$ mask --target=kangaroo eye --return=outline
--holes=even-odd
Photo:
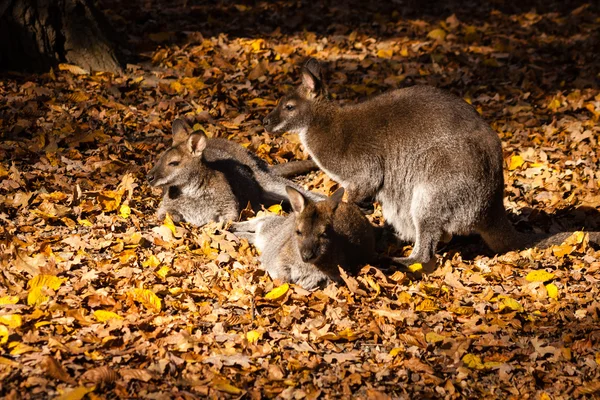
[[[295,235],[301,235],[301,232],[298,228],[295,233],[297,234]]]
[[[285,109],[289,111],[291,111],[295,109],[295,106],[292,104],[287,104],[286,106],[285,104]]]
[[[324,232],[322,232],[319,236],[323,238],[325,238],[329,235],[328,234],[325,230]]]
[[[181,163],[178,161],[172,161],[167,164],[170,166],[177,166]]]

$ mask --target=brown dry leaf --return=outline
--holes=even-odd
[[[75,380],[66,372],[64,368],[53,356],[47,356],[42,360],[41,364],[45,371],[49,375],[53,378],[60,380],[67,383],[71,383]]]
[[[154,378],[153,374],[147,370],[143,369],[120,368],[119,374],[123,380],[128,381],[133,380],[137,380],[147,382]]]
[[[114,370],[107,366],[102,366],[87,371],[82,375],[80,379],[85,382],[91,382],[96,384],[103,383],[111,383],[119,379],[119,376]]]

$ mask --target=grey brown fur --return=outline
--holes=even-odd
[[[151,185],[163,188],[164,193],[162,202],[157,213],[158,219],[163,219],[166,213],[171,214],[175,222],[188,222],[194,225],[201,226],[212,221],[221,221],[236,220],[242,210],[249,202],[256,210],[262,204],[267,206],[287,201],[286,186],[293,186],[315,200],[322,199],[323,196],[305,191],[290,181],[272,172],[266,163],[238,144],[224,139],[216,138],[210,139],[201,131],[194,131],[184,120],[175,120],[173,124],[173,146],[163,153],[147,177]],[[286,173],[308,170],[309,164],[305,163],[295,168],[280,168],[280,173]]]
[[[245,237],[261,251],[261,263],[272,278],[298,284],[307,289],[321,287],[332,281],[339,280],[339,265],[351,272],[355,272],[356,267],[370,261],[374,258],[375,240],[372,226],[356,205],[342,202],[343,189],[339,189],[327,200],[314,202],[306,198],[299,192],[292,188],[287,188],[294,212],[287,216],[268,216],[245,222],[233,224],[232,229],[241,237]]]
[[[298,133],[303,145],[320,168],[347,189],[349,201],[360,203],[373,197],[381,203],[384,217],[401,239],[414,242],[414,248],[409,257],[395,259],[402,264],[427,263],[434,257],[436,246],[442,237],[457,234],[479,233],[493,251],[502,252],[535,244],[541,238],[517,232],[508,220],[503,203],[504,182],[502,149],[498,136],[469,104],[448,92],[428,86],[414,86],[385,93],[358,104],[340,106],[329,98],[318,62],[309,59],[302,72],[302,83],[283,98],[275,109],[264,120],[265,129],[277,133],[288,131]]]

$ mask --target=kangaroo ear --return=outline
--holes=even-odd
[[[309,59],[303,68],[302,73],[302,86],[307,90],[310,95],[315,95],[321,92],[323,87],[321,70],[318,62],[314,59]]]
[[[297,190],[289,186],[286,186],[286,191],[292,207],[295,213],[300,213],[304,210],[306,203],[306,198]]]
[[[195,157],[198,157],[202,155],[202,153],[206,147],[208,138],[203,132],[198,132],[189,136],[187,143],[189,152]]]
[[[173,143],[174,145],[178,143],[184,142],[193,133],[193,129],[185,120],[181,119],[177,119],[172,123]]]
[[[341,187],[335,191],[329,198],[329,201],[333,203],[335,206],[339,205],[340,202],[342,202],[343,196],[345,192],[345,188]]]

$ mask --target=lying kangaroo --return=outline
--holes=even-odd
[[[286,186],[292,186],[314,200],[319,200],[325,197],[317,194],[305,191],[297,185],[279,175],[288,175],[306,172],[312,169],[312,161],[295,163],[291,162],[270,169],[266,163],[238,144],[227,140],[218,138],[210,139],[201,131],[194,131],[185,121],[178,119],[173,122],[173,145],[161,155],[156,164],[148,174],[147,179],[152,186],[163,188],[164,193],[162,202],[157,213],[158,219],[163,219],[166,213],[171,214],[175,222],[188,222],[194,225],[201,226],[212,221],[236,220],[244,207],[249,203],[256,209],[260,204],[271,205],[287,201]]]
[[[565,234],[551,237],[524,234],[515,230],[507,217],[503,203],[504,180],[501,143],[497,135],[469,104],[448,92],[428,86],[415,86],[391,91],[358,104],[340,106],[329,98],[318,62],[311,58],[303,68],[301,84],[285,96],[264,120],[265,130],[276,133],[295,132],[317,165],[329,176],[347,188],[349,201],[360,203],[373,197],[380,202],[386,222],[393,226],[401,239],[415,242],[411,256],[395,259],[402,264],[427,263],[433,258],[440,238],[455,234],[479,233],[490,248],[499,253],[536,244],[546,246],[560,243]],[[594,232],[590,239],[598,237]]]
[[[270,216],[258,218],[250,221],[233,224],[231,228],[240,237],[246,238],[261,251],[261,263],[272,278],[298,284],[307,289],[323,286],[339,279],[338,265],[354,273],[357,266],[363,265],[374,258],[375,238],[372,226],[356,205],[342,202],[344,188],[338,189],[330,198],[315,203],[293,187],[288,187],[287,192],[294,212],[286,217],[280,216]]]

